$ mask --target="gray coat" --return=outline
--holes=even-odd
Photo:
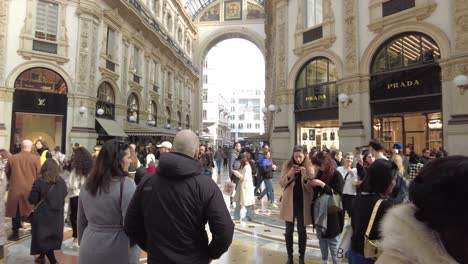
[[[78,239],[80,244],[79,255],[79,264],[98,264],[107,263],[120,264],[139,263],[138,246],[130,247],[128,236],[126,235],[120,222],[124,217],[131,199],[136,188],[134,181],[130,177],[125,177],[124,185],[122,195],[122,203],[119,207],[120,191],[120,182],[117,178],[111,182],[109,192],[98,192],[95,197],[84,188],[81,189],[79,197],[77,222],[78,234]]]

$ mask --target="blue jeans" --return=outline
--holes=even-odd
[[[323,234],[322,233],[319,229],[315,229],[316,231],[319,242],[320,249],[323,261],[328,261],[328,253],[330,252],[332,256],[332,258],[333,264],[338,264],[339,262],[337,257],[336,254],[337,247],[339,236],[337,236],[334,238],[322,238]]]
[[[349,253],[349,264],[374,264],[375,262],[375,261],[364,257],[357,253],[352,250],[350,250]]]
[[[258,193],[257,192],[260,188],[263,181],[263,179],[262,175],[260,171],[258,171],[257,174],[257,182],[256,186],[254,190],[254,193]]]
[[[266,188],[262,191],[259,197],[259,199],[262,199],[267,193],[270,202],[273,203],[274,203],[274,192],[273,188],[272,181],[271,179],[264,179],[265,184]]]
[[[221,174],[221,170],[222,160],[216,160],[218,172],[218,174]]]

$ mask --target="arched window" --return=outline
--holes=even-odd
[[[98,88],[97,94],[97,98],[96,107],[98,117],[100,117],[108,119],[114,119],[115,117],[115,96],[114,91],[111,85],[107,82],[103,82]]]
[[[182,126],[182,116],[180,111],[177,112],[178,122],[178,128],[181,128]]]
[[[169,107],[166,107],[166,113],[167,121],[167,125],[169,125],[170,127],[171,123],[171,111]]]
[[[295,110],[299,111],[317,108],[332,107],[337,107],[337,91],[336,87],[337,71],[335,64],[327,58],[323,57],[318,57],[312,59],[303,66],[296,79],[295,92]]]
[[[190,119],[189,115],[186,115],[186,129],[190,129]]]
[[[373,59],[371,66],[371,73],[374,74],[399,69],[416,67],[420,65],[437,62],[440,57],[440,51],[435,41],[425,34],[413,32],[408,32],[406,33],[400,34],[390,39],[378,49]]]
[[[148,116],[148,124],[152,126],[157,126],[157,107],[156,102],[152,100],[149,105],[148,110],[149,115]]]
[[[139,121],[139,101],[137,96],[135,93],[131,93],[128,99],[127,104],[128,109],[127,112],[127,121],[131,122],[135,122],[138,123]]]
[[[21,73],[18,77],[15,82],[15,89],[36,90],[42,92],[65,94],[67,93],[67,86],[64,80],[60,75],[53,71],[45,68],[38,67],[29,69]]]

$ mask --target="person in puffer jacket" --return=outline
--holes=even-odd
[[[277,208],[278,208],[278,206],[275,201],[274,194],[273,185],[272,183],[273,173],[276,169],[276,165],[273,164],[271,160],[271,153],[269,150],[264,153],[264,155],[259,162],[259,171],[261,171],[266,188],[265,188],[258,197],[259,201],[260,200],[267,194],[272,207]]]

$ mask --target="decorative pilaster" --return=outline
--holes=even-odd
[[[467,52],[468,48],[468,0],[456,0],[454,7],[455,8],[454,12],[455,16],[454,15],[455,23],[455,49],[460,52]]]
[[[2,1],[4,0],[0,1],[0,83],[3,83],[4,79],[4,71],[6,56],[6,39],[7,35],[8,15],[8,9],[9,11],[8,5],[9,1]]]
[[[350,76],[356,74],[359,68],[358,65],[358,60],[357,23],[357,0],[347,0],[343,2],[344,4],[344,18],[345,22],[344,25],[345,39],[344,43],[345,65],[345,75]]]
[[[79,36],[78,72],[77,85],[77,90],[79,93],[92,94],[96,94],[97,90],[95,79],[95,74],[97,70],[97,62],[98,56],[96,36],[98,35],[98,27],[99,21],[97,18],[95,13],[89,12],[89,10],[79,8],[77,12],[79,16],[80,29]]]

